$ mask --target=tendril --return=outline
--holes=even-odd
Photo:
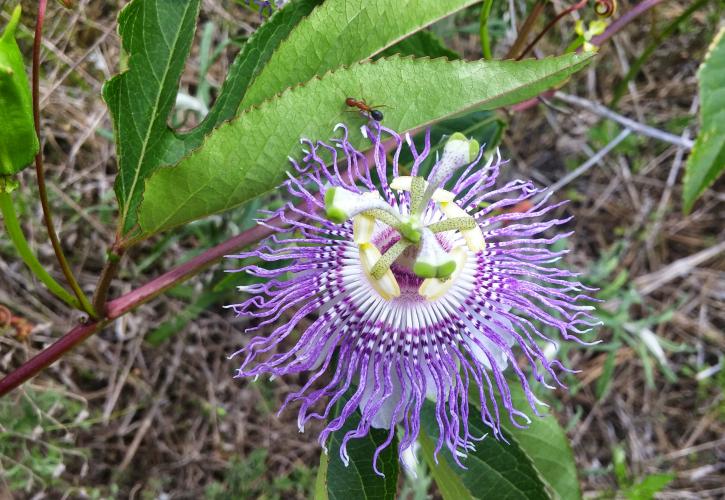
[[[594,10],[597,16],[605,18],[611,17],[615,13],[617,9],[617,5],[616,0],[596,0],[595,3]]]

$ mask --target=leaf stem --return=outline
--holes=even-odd
[[[112,280],[117,274],[124,251],[117,242],[107,251],[107,261],[103,268],[95,291],[93,297],[93,309],[102,316],[105,316],[108,293]]]
[[[54,227],[47,195],[47,190],[45,180],[42,147],[42,144],[35,159],[39,197],[46,227],[56,257],[68,284],[77,298],[79,308],[93,318],[97,316],[91,304],[76,280],[61,247],[59,239]],[[38,10],[33,47],[32,70],[32,89],[33,111],[36,133],[40,142],[39,83],[40,50],[42,38],[42,29],[48,0],[39,0]]]
[[[492,60],[493,58],[490,41],[490,37],[488,25],[491,9],[493,4],[493,0],[484,0],[481,10],[480,21],[480,34],[483,58],[487,60]]]
[[[80,304],[76,298],[70,294],[49,274],[38,260],[25,238],[19,223],[17,217],[11,194],[0,189],[0,212],[2,213],[7,233],[10,239],[23,261],[31,271],[52,293],[72,307],[76,308],[80,308]]]

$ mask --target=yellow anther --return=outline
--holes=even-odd
[[[467,253],[465,249],[461,247],[456,247],[448,253],[455,262],[456,266],[455,270],[448,279],[442,280],[435,278],[425,279],[420,286],[418,291],[419,295],[430,301],[436,300],[446,294],[456,281],[462,272],[467,260]]]
[[[390,269],[381,278],[376,280],[372,275],[372,268],[378,261],[382,255],[376,246],[371,243],[367,242],[358,245],[361,264],[366,276],[374,289],[387,301],[400,296],[401,292],[398,283]]]

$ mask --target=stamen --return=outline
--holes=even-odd
[[[391,266],[395,261],[411,244],[411,242],[401,239],[386,251],[375,264],[372,269],[371,272],[372,277],[377,280],[381,279],[386,272],[388,272]]]
[[[364,213],[353,218],[353,240],[357,245],[370,242],[375,228],[375,218]]]
[[[372,286],[380,295],[384,299],[389,300],[400,296],[401,292],[398,284],[392,272],[388,269],[381,278],[375,278],[372,274],[372,268],[381,259],[381,254],[377,247],[371,243],[364,243],[359,246],[359,252],[361,265]]]
[[[422,211],[431,198],[434,192],[447,178],[464,165],[476,158],[480,147],[478,142],[472,139],[467,139],[463,134],[456,132],[450,137],[445,146],[440,160],[434,167],[428,181],[428,185],[424,193],[420,208]]]
[[[391,227],[396,228],[401,225],[402,222],[398,216],[394,216],[387,211],[382,210],[378,209],[366,210],[368,211],[363,212],[363,215],[376,219],[386,224]]]
[[[474,218],[470,216],[460,217],[448,218],[437,222],[427,226],[434,234],[441,232],[457,230],[461,232],[465,230],[471,230],[477,227],[477,224]]]
[[[339,187],[329,187],[325,193],[325,205],[327,218],[333,222],[340,224],[353,217],[363,212],[376,209],[386,212],[398,221],[398,215],[396,211],[380,197],[379,193],[375,192],[366,192],[361,194]]]
[[[410,208],[411,214],[419,214],[424,207],[424,193],[428,191],[429,185],[422,177],[413,177],[411,181],[411,189],[410,191],[411,195]]]
[[[403,191],[410,192],[412,188],[413,176],[401,176],[394,178],[390,185],[391,188],[397,191]],[[443,202],[450,202],[454,200],[455,194],[449,191],[441,189],[435,189],[431,198],[433,201],[438,203]],[[424,180],[425,186],[424,190],[427,190],[429,186],[428,182]]]
[[[485,242],[482,231],[478,225],[474,223],[474,227],[470,229],[459,229],[469,249],[474,252],[482,251],[485,247]],[[448,219],[449,220],[453,220],[461,218],[472,218],[468,213],[456,204],[452,202],[450,203],[444,202],[439,205],[441,210]]]

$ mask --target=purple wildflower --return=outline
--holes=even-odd
[[[239,287],[252,297],[232,307],[238,316],[253,320],[249,331],[275,328],[268,335],[255,337],[234,355],[243,358],[236,377],[311,372],[308,382],[298,391],[288,395],[280,411],[292,402],[301,401],[298,423],[301,432],[309,419],[324,419],[352,385],[357,387],[337,418],[331,420],[319,436],[322,445],[358,407],[362,416],[358,427],[344,436],[339,453],[346,464],[348,440],[365,436],[371,427],[388,429],[388,436],[375,455],[392,442],[398,423],[402,429],[398,453],[409,451],[420,430],[420,411],[427,397],[435,401],[439,435],[436,452],[445,445],[456,459],[483,437],[468,433],[468,385],[475,384],[480,399],[481,419],[501,438],[499,403],[515,425],[530,419],[513,406],[504,370],[510,364],[535,414],[539,403],[517,361],[514,346],[523,353],[536,380],[547,387],[546,376],[561,387],[556,371],[566,370],[558,360],[548,360],[537,341],[557,344],[545,331],[557,330],[562,338],[577,340],[595,324],[580,300],[589,300],[573,273],[552,266],[565,252],[550,252],[546,246],[572,234],[563,232],[547,238],[541,234],[567,222],[571,218],[536,221],[564,203],[547,204],[546,196],[522,213],[510,209],[540,193],[531,182],[513,181],[494,189],[501,162],[498,152],[484,163],[482,147],[459,134],[452,135],[426,180],[419,176],[419,168],[430,152],[430,132],[426,132],[424,148],[419,152],[413,142],[376,123],[361,129],[372,146],[372,161],[352,146],[346,126],[338,125],[343,137],[324,142],[302,141],[309,147],[301,163],[291,160],[300,178],[291,178],[284,184],[291,197],[302,201],[298,206],[290,202],[261,222],[276,231],[258,249],[229,257],[258,259],[276,264],[270,269],[251,264],[238,269],[264,279],[265,283]],[[405,141],[414,159],[409,176],[401,175],[398,160]],[[294,334],[300,332],[292,349],[280,353],[278,347]],[[325,387],[310,389],[320,379]],[[387,160],[386,141],[392,161]],[[323,403],[322,413],[313,410]]]

